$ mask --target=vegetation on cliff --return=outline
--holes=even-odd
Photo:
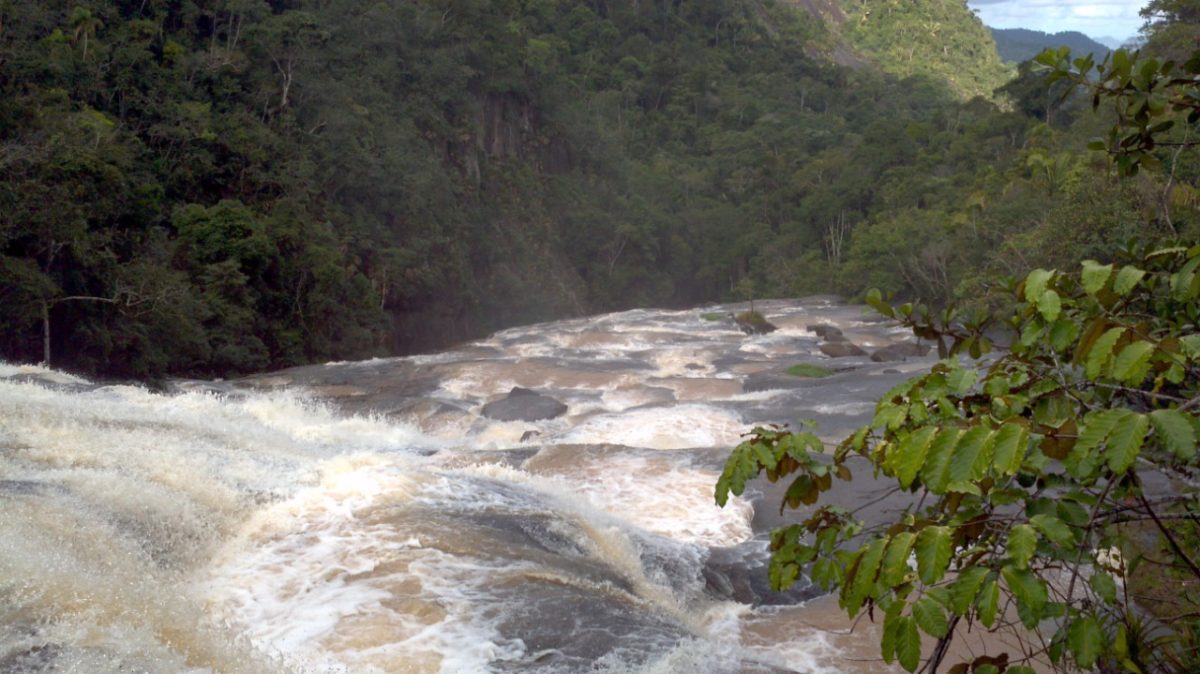
[[[1004,29],[992,28],[991,32],[999,55],[1006,62],[1018,63],[1032,59],[1046,49],[1066,46],[1071,52],[1081,56],[1091,53],[1099,60],[1111,53],[1112,49],[1077,31],[1061,31],[1053,34],[1040,31],[1021,28],[1010,28]]]
[[[683,305],[730,298],[887,287],[934,302],[969,293],[996,273],[1067,264],[1102,255],[1130,233],[1189,233],[1196,169],[1181,156],[1169,181],[1156,175],[1115,183],[1103,156],[1080,149],[1100,129],[1083,100],[1060,97],[1027,72],[993,95],[998,63],[988,34],[962,2],[856,3],[720,0],[678,3],[507,0],[503,2],[250,0],[0,2],[0,355],[111,375],[224,374],[326,359],[409,352],[481,334],[502,325],[640,305]],[[911,54],[892,53],[905,42],[923,45]]]
[[[884,315],[898,319],[922,338],[935,340],[944,359],[925,374],[896,386],[877,403],[872,421],[839,444],[830,461],[817,458],[824,445],[813,433],[760,428],[733,452],[715,489],[718,503],[743,492],[752,478],[790,479],[783,507],[807,507],[801,522],[773,532],[770,572],[773,587],[786,588],[804,574],[826,589],[838,589],[840,605],[852,617],[865,614],[882,621],[881,656],[908,671],[937,671],[944,662],[952,673],[1031,674],[1035,671],[1190,672],[1200,669],[1200,571],[1196,473],[1200,463],[1200,245],[1171,236],[1147,245],[1129,244],[1071,269],[1035,269],[994,296],[1007,310],[967,312],[908,303],[893,307],[872,290],[866,300]],[[1107,135],[1092,142],[1093,150],[1107,154],[1122,177],[1165,172],[1168,184],[1196,143],[1190,139],[1200,118],[1200,51],[1183,64],[1119,50],[1102,63],[1061,50],[1048,50],[1036,58],[1052,85],[1066,82],[1086,90],[1096,107],[1112,102],[1117,115]],[[837,480],[852,480],[853,458],[913,497],[898,516],[867,528],[847,509],[819,503]],[[971,628],[1010,634],[987,651],[962,662],[947,661],[950,643]],[[988,358],[997,325],[1012,330],[1012,344],[1002,353]],[[1162,203],[1160,216],[1170,228],[1181,227]],[[1149,53],[1158,52],[1153,23]],[[935,645],[923,651],[922,636]]]

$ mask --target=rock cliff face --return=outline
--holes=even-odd
[[[455,143],[449,150],[450,156],[474,182],[478,188],[482,180],[481,164],[488,161],[527,160],[546,174],[560,174],[571,170],[575,165],[575,158],[570,146],[551,129],[549,123],[534,104],[515,95],[490,93],[478,95],[471,136],[465,142]]]
[[[978,95],[990,96],[993,90],[1013,75],[1011,68],[1003,65],[990,31],[962,0],[913,0],[902,2],[891,0],[786,0],[792,5],[819,19],[830,34],[822,55],[833,62],[850,67],[872,66],[901,77],[924,76],[947,84],[953,93],[965,99]]]

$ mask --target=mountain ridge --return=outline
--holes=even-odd
[[[1017,63],[1029,60],[1045,49],[1066,46],[1075,54],[1094,53],[1098,59],[1110,54],[1112,48],[1079,31],[1061,31],[1053,34],[1027,28],[989,28],[1000,56],[1006,62]]]

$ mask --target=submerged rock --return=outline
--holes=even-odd
[[[810,380],[804,378],[773,372],[763,372],[748,376],[743,385],[743,389],[746,393],[773,390],[787,390],[803,388],[807,386]]]
[[[770,587],[768,568],[769,557],[761,547],[753,543],[727,548],[712,548],[702,572],[706,590],[710,595],[753,606],[768,605],[794,605],[824,594],[819,587],[802,578],[785,591],[779,593]]]
[[[845,341],[844,335],[840,329],[830,324],[810,324],[806,326],[806,330],[816,334],[820,339],[828,341]]]
[[[779,328],[767,320],[762,314],[756,311],[747,311],[735,315],[734,319],[741,331],[747,334],[767,334],[775,331]]]
[[[866,356],[867,352],[858,346],[848,341],[842,342],[826,342],[819,345],[820,351],[826,355],[833,358],[860,356]]]
[[[489,418],[502,421],[532,421],[555,418],[565,413],[568,409],[566,405],[555,399],[532,390],[521,387],[514,387],[505,398],[491,402],[483,406],[482,414]]]
[[[63,651],[61,646],[54,644],[44,644],[22,650],[0,657],[0,671],[6,672],[10,674],[32,674],[51,671],[55,663]]]
[[[911,357],[918,357],[925,356],[931,349],[930,345],[908,342],[903,342],[882,347],[871,354],[870,359],[876,362],[884,362],[901,361]]]

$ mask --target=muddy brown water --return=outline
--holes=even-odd
[[[807,324],[830,323],[868,350],[905,339],[905,332],[828,298],[756,303],[778,332],[746,337],[728,320],[706,321],[701,314],[742,310],[734,305],[683,311],[640,310],[512,329],[444,353],[310,366],[225,382],[183,381],[166,394],[131,386],[100,386],[61,372],[0,363],[0,671],[171,672],[882,672],[874,625],[854,624],[804,582],[785,596],[769,592],[765,577],[767,533],[798,515],[778,512],[779,486],[758,482],[723,510],[713,504],[712,489],[728,451],[753,425],[816,422],[819,435],[834,441],[869,419],[875,400],[893,385],[930,365],[931,357],[896,363],[823,356]],[[518,385],[561,401],[568,409],[556,419],[496,422],[480,411]],[[863,477],[830,497],[879,519],[905,504],[862,471]],[[797,363],[816,363],[837,371],[825,379],[796,379],[783,371]]]

